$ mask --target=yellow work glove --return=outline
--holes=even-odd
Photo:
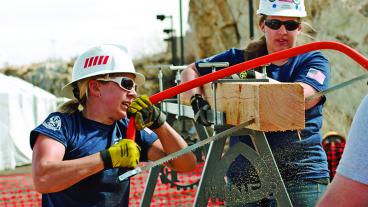
[[[144,129],[146,127],[153,129],[159,128],[166,120],[166,116],[160,110],[160,109],[153,105],[150,101],[147,95],[142,95],[134,100],[130,105],[128,109],[128,115],[130,116],[134,116],[135,120],[135,124],[137,129],[140,130]]]
[[[102,159],[104,163],[105,169],[117,168],[118,167],[134,168],[138,165],[139,161],[141,148],[132,140],[128,139],[122,139],[117,143],[111,146],[107,149],[100,152]]]

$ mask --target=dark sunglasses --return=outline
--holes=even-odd
[[[109,81],[117,83],[121,88],[125,90],[130,91],[137,88],[134,87],[136,86],[134,81],[131,79],[127,77],[116,77],[112,78],[104,79],[100,78],[95,80],[102,81]]]
[[[270,28],[274,30],[278,30],[283,24],[285,26],[286,30],[290,31],[294,31],[295,30],[299,27],[300,23],[301,22],[294,21],[292,20],[284,21],[273,19],[268,19],[266,20],[265,21],[265,25]]]

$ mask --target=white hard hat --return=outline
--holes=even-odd
[[[145,77],[141,74],[136,72],[131,58],[128,54],[127,49],[123,46],[119,45],[107,44],[94,47],[88,50],[79,56],[75,62],[73,69],[71,82],[70,82],[62,88],[61,94],[68,98],[74,99],[72,84],[80,80],[97,75],[117,73],[130,73],[135,75],[134,79],[137,85],[142,85],[145,81]]]
[[[259,7],[258,11],[257,9],[257,14],[262,14],[270,16],[277,16],[296,17],[303,17],[307,16],[305,9],[304,2],[304,0],[260,0]]]

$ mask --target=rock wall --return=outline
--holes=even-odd
[[[57,96],[60,96],[60,92],[62,87],[70,81],[71,74],[73,65],[74,59],[68,62],[61,60],[50,60],[46,62],[39,63],[35,63],[30,65],[26,65],[21,67],[14,67],[10,66],[0,69],[0,73],[4,73],[5,75],[14,76],[18,77],[31,83]]]
[[[58,60],[49,60],[45,62],[36,63],[19,67],[10,66],[0,69],[0,72],[10,76],[16,76],[50,92],[57,96],[61,96],[61,91],[62,87],[71,81],[71,77],[73,65],[76,58],[74,58],[68,61]],[[153,55],[149,57],[142,57],[141,59],[137,59],[133,61],[137,71],[145,75],[146,79],[146,83],[140,87],[138,92],[141,94],[153,94],[159,92],[158,79],[158,68],[152,68],[151,66],[166,64],[170,61],[170,53],[163,53],[161,54]],[[167,88],[174,85],[173,75],[169,69],[164,71],[164,87]]]
[[[190,0],[189,23],[191,27],[191,40],[189,40],[192,49],[191,53],[197,59],[207,57],[232,47],[244,47],[250,39],[250,19],[249,15],[250,7],[249,2],[253,2],[253,9],[255,14],[258,7],[259,0],[250,1],[238,0]],[[299,45],[313,41],[337,41],[348,45],[360,52],[363,56],[368,57],[368,28],[366,25],[368,21],[368,0],[343,0],[339,1],[329,0],[316,0],[310,1],[306,0],[306,5],[308,17],[304,19],[303,32],[300,36],[299,41]],[[332,130],[347,135],[351,124],[352,118],[361,100],[367,92],[367,80],[356,83],[343,89],[333,92],[327,95],[328,100],[325,106],[324,113],[324,123],[323,132],[325,133]],[[332,76],[331,85],[334,85],[357,76],[362,73],[366,72],[361,66],[348,57],[336,51],[326,50],[324,51],[331,63],[331,70]],[[257,15],[253,14],[254,31],[255,37],[261,36],[259,29],[258,31]]]

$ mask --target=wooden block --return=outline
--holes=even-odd
[[[279,131],[303,129],[305,126],[305,108],[303,88],[299,83],[282,83],[248,82],[228,82],[226,83],[218,83],[216,91],[216,103],[217,111],[221,111],[225,113],[227,124],[236,125],[248,120],[255,119],[256,122],[246,128],[262,131]],[[213,109],[213,93],[211,88],[211,84],[205,84],[204,90],[207,100]]]

